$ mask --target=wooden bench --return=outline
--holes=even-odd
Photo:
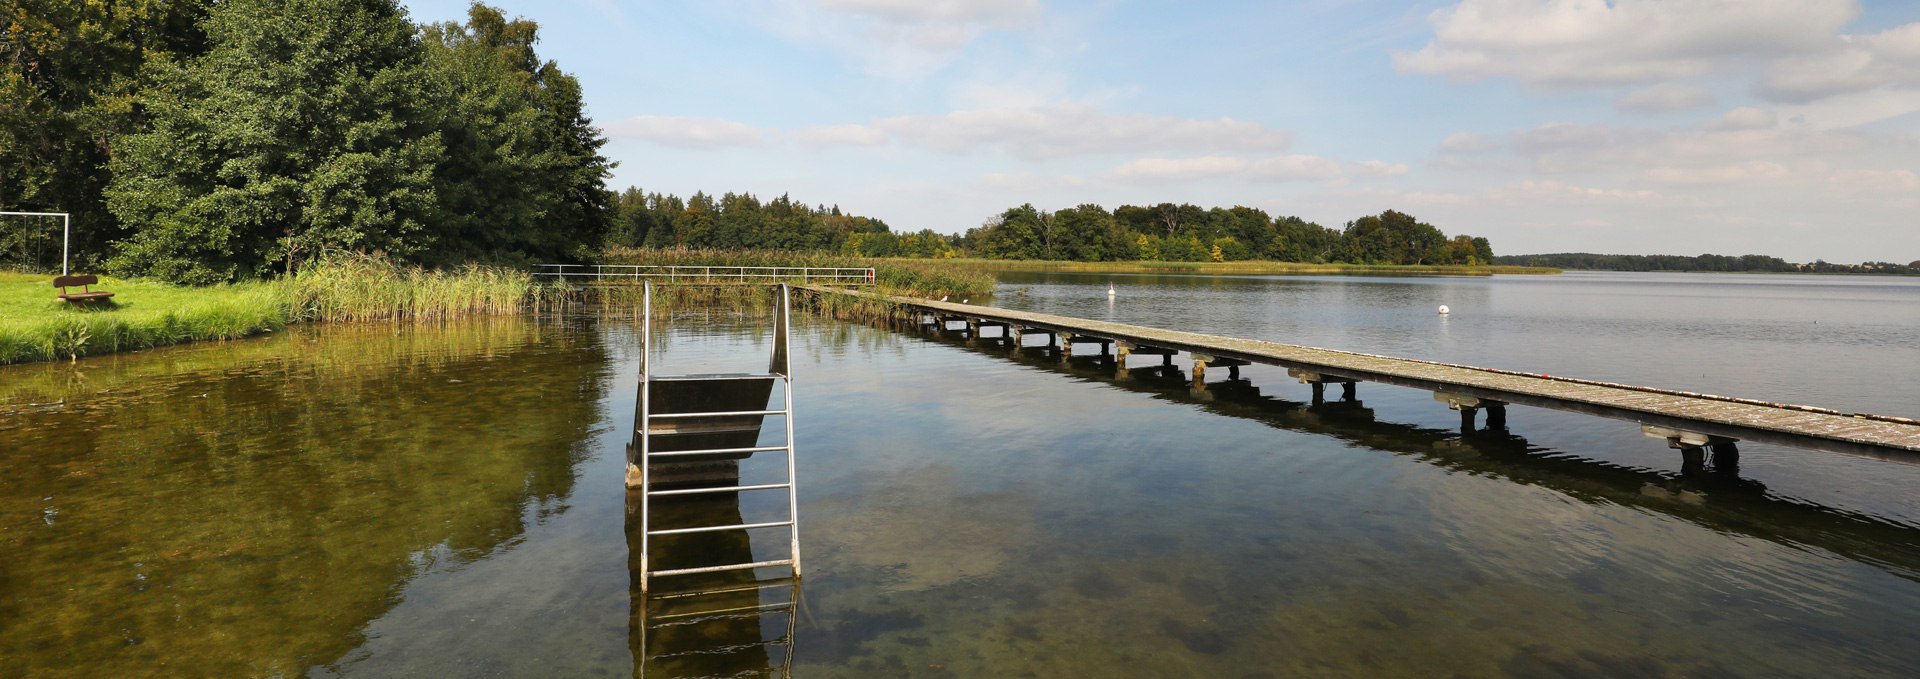
[[[58,298],[71,304],[81,304],[110,299],[115,293],[102,291],[91,291],[90,286],[99,282],[96,275],[67,275],[54,278],[53,285],[61,289]],[[72,293],[66,289],[72,286],[79,286],[83,288],[82,292]]]

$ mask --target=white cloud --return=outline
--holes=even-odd
[[[1524,153],[1535,153],[1566,149],[1589,149],[1611,146],[1619,142],[1621,137],[1630,135],[1632,131],[1599,124],[1582,124],[1567,122],[1549,122],[1529,129],[1514,132],[1511,136],[1511,146]]]
[[[869,126],[854,124],[840,124],[804,127],[794,132],[794,138],[803,145],[814,148],[837,146],[876,146],[885,144],[889,140],[885,131]]]
[[[879,134],[900,142],[952,153],[968,153],[985,149],[997,149],[1026,160],[1040,160],[1070,156],[1153,152],[1204,153],[1283,150],[1290,144],[1291,134],[1256,123],[1224,118],[1208,120],[1137,114],[1112,114],[1082,105],[1056,105],[1052,106],[966,110],[937,115],[904,116],[881,119],[864,126],[838,126],[835,135],[865,140]]]
[[[1493,188],[1487,192],[1488,198],[1497,202],[1509,204],[1585,204],[1608,203],[1640,203],[1662,198],[1661,194],[1653,191],[1615,188],[1600,188],[1576,185],[1554,180],[1525,180],[1509,186]]]
[[[966,24],[989,25],[1005,28],[1015,26],[1039,13],[1042,5],[1036,0],[817,0],[821,8],[869,16],[890,23],[902,25],[946,24]]]
[[[1410,170],[1409,166],[1404,164],[1392,164],[1377,160],[1368,160],[1350,164],[1349,172],[1352,176],[1366,178],[1394,177],[1407,175]]]
[[[1674,184],[1716,184],[1739,183],[1786,178],[1792,174],[1786,166],[1773,162],[1757,160],[1709,167],[1656,167],[1645,171],[1646,178],[1652,181]]]
[[[1741,107],[1732,110],[1708,125],[1708,129],[1721,130],[1745,130],[1764,129],[1776,127],[1780,121],[1778,115],[1770,110],[1752,107]]]
[[[1684,78],[1712,70],[1728,59],[1791,55],[1822,47],[1860,11],[1852,0],[1494,0],[1463,0],[1460,4],[1429,15],[1435,37],[1419,51],[1395,53],[1394,64],[1404,72],[1429,73],[1461,82],[1503,76],[1546,88],[1630,84]]]
[[[1631,91],[1616,98],[1614,105],[1617,110],[1632,112],[1668,112],[1710,106],[1717,102],[1715,96],[1704,87],[1682,83],[1667,82]]]
[[[1217,179],[1236,179],[1265,182],[1314,181],[1343,181],[1351,179],[1379,178],[1402,176],[1409,172],[1408,166],[1372,160],[1343,164],[1338,161],[1314,155],[1290,154],[1255,158],[1216,155],[1180,158],[1149,157],[1126,162],[1105,173],[1104,178],[1115,181],[1141,183],[1170,183]]]
[[[1477,153],[1496,149],[1498,144],[1481,134],[1466,132],[1458,132],[1450,135],[1442,140],[1439,147],[1442,151],[1452,153]]]
[[[920,77],[943,69],[989,30],[1016,31],[1034,28],[1045,15],[1040,0],[777,0],[769,5],[755,8],[753,17],[773,32],[794,42],[835,52],[862,63],[870,74],[898,78]]]
[[[1829,182],[1839,188],[1861,191],[1902,192],[1920,192],[1920,175],[1910,170],[1877,170],[1856,169],[1833,172],[1829,177]]]
[[[606,126],[605,131],[611,138],[628,138],[641,139],[668,146],[702,149],[710,149],[739,146],[754,146],[763,143],[761,132],[755,128],[743,123],[723,119],[641,115],[617,121]]]
[[[1804,103],[1836,95],[1865,91],[1883,87],[1920,85],[1920,23],[1912,23],[1871,35],[1841,36],[1827,49],[1817,53],[1778,60],[1755,87],[1756,94],[1774,101]]]
[[[1763,159],[1796,167],[1819,162],[1849,165],[1883,155],[1897,156],[1916,151],[1916,141],[1902,136],[1870,133],[1854,130],[1822,130],[1795,119],[1781,120],[1777,113],[1763,109],[1737,109],[1706,123],[1664,130],[1594,124],[1552,123],[1513,132],[1510,147],[1517,156],[1531,162],[1536,171],[1554,175],[1609,172],[1640,175],[1648,168],[1713,168]]]

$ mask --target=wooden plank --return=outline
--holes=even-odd
[[[867,292],[801,286],[807,290],[869,297],[925,312],[963,315],[991,322],[1011,323],[1035,331],[1087,335],[1170,350],[1205,354],[1223,359],[1302,369],[1337,377],[1457,393],[1478,398],[1571,411],[1684,429],[1691,426],[1710,434],[1920,463],[1920,425],[1817,412],[1798,406],[1771,405],[1625,385],[1612,385],[1312,347],[1219,336],[947,302],[885,296]]]

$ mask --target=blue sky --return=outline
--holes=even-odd
[[[1920,258],[1920,3],[1839,0],[1522,0],[1230,2],[995,0],[545,0],[494,3],[541,25],[541,53],[582,79],[591,117],[608,132],[607,155],[620,163],[611,185],[677,193],[743,191],[835,204],[906,230],[961,231],[1021,202],[1052,210],[1085,202],[1247,205],[1334,225],[1391,207],[1453,232],[1489,236],[1500,252],[1757,253],[1845,262]],[[407,0],[416,21],[463,20],[466,1]]]

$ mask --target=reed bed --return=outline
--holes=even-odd
[[[560,299],[557,286],[540,282],[527,272],[494,267],[469,266],[453,271],[436,271],[397,265],[380,258],[352,257],[309,268],[281,282],[295,318],[317,321],[439,321],[466,316],[514,314],[551,305]]]
[[[951,264],[949,260],[877,259],[824,254],[747,250],[614,248],[607,253],[607,263],[659,266],[875,268],[875,284],[862,288],[883,294],[937,299],[943,297],[983,299],[991,294],[997,282],[989,271]],[[746,309],[771,308],[771,299],[765,286],[716,286],[662,281],[655,285],[654,307],[659,310],[719,306]],[[795,295],[795,307],[844,320],[874,321],[897,317],[904,312],[891,304],[873,299],[828,293]],[[604,304],[637,305],[639,286],[607,285],[590,289]],[[796,276],[787,282],[802,283]]]
[[[177,286],[148,280],[104,278],[97,288],[117,293],[110,303],[73,307],[55,299],[49,275],[0,271],[0,364],[63,359],[200,341],[236,339],[276,331],[292,323],[312,321],[381,321],[436,322],[464,316],[516,314],[562,303],[558,288],[517,270],[471,266],[456,271],[436,272],[366,257],[351,257],[315,265],[289,279],[198,287]]]

